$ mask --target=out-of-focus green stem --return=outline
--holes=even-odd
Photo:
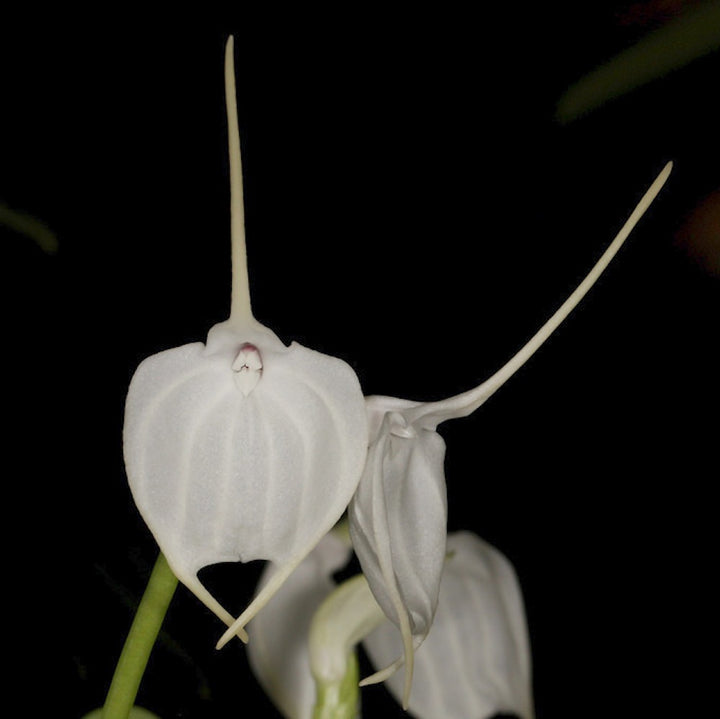
[[[325,598],[313,617],[308,637],[311,671],[316,685],[316,703],[312,719],[355,719],[360,716],[360,697],[358,681],[358,667],[355,646],[385,620],[385,615],[374,598],[365,577],[359,574],[343,582]]]
[[[158,557],[138,608],[117,665],[102,713],[102,719],[128,719],[151,651],[178,583],[162,552]]]
[[[356,653],[352,652],[347,658],[347,670],[341,681],[325,683],[316,681],[317,696],[312,719],[355,719],[359,718],[360,701],[358,685],[359,675],[359,668]]]

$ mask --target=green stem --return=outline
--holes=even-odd
[[[162,553],[158,557],[139,605],[116,668],[103,710],[102,719],[127,719],[134,704],[138,689],[150,654],[178,582]]]
[[[364,575],[358,574],[342,583],[325,598],[313,616],[308,638],[311,672],[315,681],[316,697],[313,719],[355,719],[360,716],[359,672],[355,646],[385,620],[385,615],[374,598]]]
[[[316,681],[316,703],[313,714],[313,719],[355,719],[359,718],[360,698],[358,687],[359,675],[359,668],[356,653],[352,652],[347,659],[347,671],[343,678],[336,682],[324,683],[320,681]]]

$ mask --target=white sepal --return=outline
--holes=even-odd
[[[379,605],[401,633],[403,640],[402,660],[405,664],[406,696],[411,688],[413,650],[421,644],[430,628],[435,610],[444,557],[447,516],[446,486],[443,468],[445,445],[439,433],[408,424],[403,413],[416,404],[383,397],[368,397],[367,402],[369,424],[374,432],[362,478],[348,510],[351,537],[364,574]],[[386,671],[364,680],[364,684],[385,679]],[[399,657],[394,657],[389,672],[399,666]]]
[[[251,311],[243,220],[241,164],[231,37],[226,48],[225,70],[231,180],[232,285],[230,318],[210,329],[206,345],[195,343],[158,353],[142,362],[130,383],[125,409],[124,454],[129,483],[137,505],[176,576],[230,627],[217,644],[221,646],[235,634],[247,638],[243,628],[340,517],[353,495],[364,465],[368,440],[364,399],[355,373],[345,362],[293,343],[287,348],[274,333],[256,321]],[[196,572],[211,563],[271,559],[279,568],[247,609],[235,620],[200,583]]]
[[[488,719],[498,713],[515,713],[522,719],[532,719],[534,715],[531,684],[531,657],[522,596],[512,564],[497,550],[471,532],[459,532],[448,535],[447,546],[448,554],[441,582],[439,599],[432,630],[415,655],[415,680],[408,707],[409,713],[418,719]],[[367,637],[363,644],[373,664],[379,667],[385,666],[397,656],[400,642],[392,625],[383,624]],[[404,692],[402,676],[395,674],[386,680],[387,686],[399,702]]]
[[[278,585],[339,519],[354,492],[364,463],[367,431],[363,397],[356,376],[346,363],[296,344],[286,347],[274,336],[251,328],[244,332],[226,323],[211,329],[206,346],[198,342],[159,353],[142,362],[130,384],[125,411],[124,448],[127,474],[136,504],[176,575],[229,625],[233,620],[207,593],[197,578],[198,570],[210,563],[264,559],[283,565],[275,580],[235,627],[240,630]],[[262,376],[248,394],[237,382],[233,362],[249,342],[262,359]]]

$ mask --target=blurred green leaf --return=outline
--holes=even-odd
[[[720,2],[713,0],[653,31],[633,46],[628,48],[585,76],[567,90],[557,104],[555,118],[565,124],[591,112],[604,104],[685,66],[692,61],[720,48]]]
[[[56,236],[43,222],[28,214],[12,209],[3,203],[0,203],[0,225],[4,225],[14,231],[33,240],[43,251],[49,254],[55,254],[58,250],[58,241]]]

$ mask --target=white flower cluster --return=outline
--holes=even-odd
[[[228,627],[218,647],[235,635],[248,640],[244,627],[254,616],[252,660],[260,679],[288,717],[311,716],[310,650],[304,641],[314,611],[333,588],[329,574],[347,560],[347,546],[333,546],[329,533],[347,509],[350,534],[373,604],[360,604],[372,619],[360,637],[380,671],[364,683],[387,680],[392,690],[416,717],[481,717],[502,710],[532,717],[529,649],[519,588],[509,561],[486,543],[467,532],[447,537],[447,507],[444,468],[445,444],[435,428],[445,420],[470,414],[518,370],[575,307],[603,271],[667,179],[672,166],[665,167],[594,268],[560,308],[506,365],[476,388],[443,401],[423,403],[387,397],[364,397],[356,375],[345,362],[293,343],[289,347],[252,316],[247,277],[232,45],[229,41],[226,56],[226,87],[230,136],[232,204],[233,290],[230,318],[210,330],[205,344],[198,342],[162,352],[143,361],[132,379],[126,403],[124,450],[128,478],[135,501],[174,572]],[[198,571],[210,563],[266,559],[270,564],[253,601],[237,619],[227,612],[197,578]],[[410,693],[413,671],[422,677]],[[404,680],[394,671],[404,665]]]

